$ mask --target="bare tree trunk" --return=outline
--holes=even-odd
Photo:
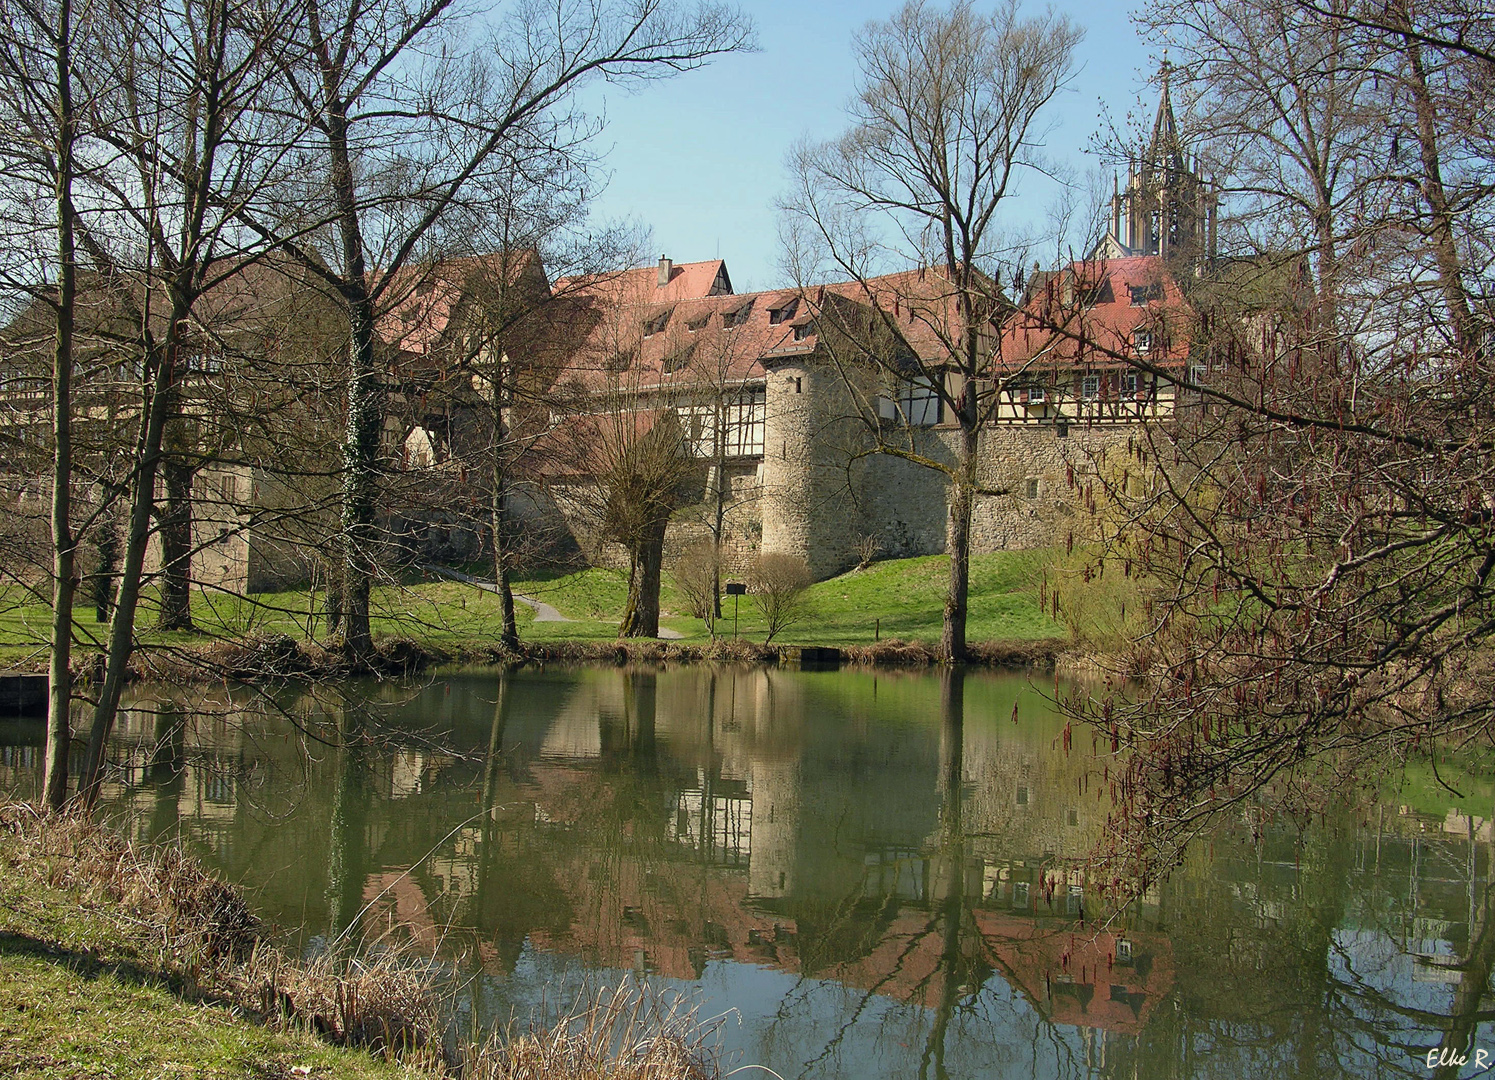
[[[492,526],[496,588],[499,596],[501,611],[501,627],[500,640],[507,648],[517,647],[519,641],[513,595],[510,578],[510,567],[509,540],[505,510],[507,480],[502,465],[496,465],[494,472],[494,490],[492,510]]]
[[[665,529],[662,525],[654,529],[631,554],[631,568],[629,592],[618,637],[657,637],[659,629],[659,602]]]
[[[507,648],[516,648],[519,642],[510,574],[510,545],[505,512],[508,492],[508,478],[505,458],[507,431],[503,413],[505,398],[504,360],[495,360],[492,383],[494,445],[493,454],[491,522],[494,554],[495,582],[500,602],[502,622],[500,640]]]
[[[113,727],[134,644],[134,622],[139,599],[155,492],[155,480],[159,463],[178,346],[188,306],[186,293],[180,280],[174,284],[172,318],[162,352],[156,361],[134,480],[131,512],[127,531],[119,593],[111,622],[105,674],[95,707],[82,773],[75,799],[83,810],[90,811],[98,799],[105,746]]]
[[[95,609],[95,622],[108,623],[115,601],[115,585],[119,553],[117,525],[113,519],[113,511],[111,506],[101,514],[95,529],[96,570],[92,577],[92,593]],[[111,502],[118,496],[110,490],[104,497]]]
[[[70,719],[71,685],[70,665],[73,604],[76,582],[76,541],[70,521],[70,488],[72,467],[71,400],[76,274],[72,180],[75,121],[71,92],[71,0],[60,0],[56,45],[56,66],[59,127],[56,194],[59,271],[53,375],[53,487],[52,494],[53,602],[50,644],[49,691],[46,760],[43,788],[45,805],[59,811],[66,801],[67,767],[71,740]]]
[[[162,465],[166,502],[160,520],[160,540],[162,556],[162,583],[158,625],[161,630],[189,631],[194,629],[191,611],[191,564],[193,515],[191,496],[194,469],[183,461],[165,460]]]
[[[366,267],[348,139],[346,103],[333,96],[328,111],[328,137],[343,263],[342,294],[348,310],[350,334],[347,415],[343,452],[342,579],[338,621],[345,656],[356,665],[365,665],[374,655],[370,619],[370,599],[377,534],[375,504],[378,457],[382,420],[382,405],[374,347],[374,311],[366,276]]]
[[[968,658],[967,639],[968,598],[970,567],[971,528],[977,479],[976,473],[979,433],[973,422],[968,425],[963,423],[960,459],[951,478],[949,515],[947,526],[947,546],[950,562],[940,650],[942,659],[948,663],[962,663]]]

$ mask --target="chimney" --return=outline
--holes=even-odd
[[[672,275],[673,265],[671,260],[663,254],[660,258],[658,266],[658,287],[663,288],[667,286]]]

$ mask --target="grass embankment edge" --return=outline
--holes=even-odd
[[[449,1040],[439,998],[441,978],[437,965],[386,938],[351,954],[329,952],[305,963],[275,948],[237,890],[174,849],[138,849],[113,832],[77,816],[47,814],[26,803],[0,804],[0,996],[0,1074],[46,1080],[98,1075],[127,1080],[186,1075],[211,1080],[292,1080],[299,1077],[345,1077],[351,1080],[433,1080],[458,1074],[471,1080],[576,1080],[717,1080],[720,1049],[711,1023],[699,1023],[683,998],[661,998],[635,983],[599,989],[546,1029],[498,1032],[480,1043]]]

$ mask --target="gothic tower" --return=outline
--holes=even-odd
[[[1165,58],[1159,72],[1160,96],[1150,144],[1140,156],[1134,156],[1130,162],[1128,184],[1124,192],[1117,181],[1112,201],[1111,228],[1097,250],[1094,257],[1158,256],[1166,260],[1214,256],[1215,247],[1215,201],[1211,186],[1199,176],[1197,156],[1191,165],[1185,152],[1171,102],[1170,79],[1172,67]]]

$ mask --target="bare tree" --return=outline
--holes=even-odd
[[[0,49],[0,113],[12,135],[0,151],[9,183],[19,188],[13,207],[25,207],[45,190],[52,196],[52,218],[41,231],[54,237],[53,285],[45,288],[33,273],[36,264],[7,267],[7,285],[30,284],[26,292],[44,297],[54,314],[50,406],[52,423],[51,502],[52,607],[46,761],[43,800],[51,809],[62,809],[66,796],[72,688],[70,666],[78,536],[71,501],[73,478],[72,411],[77,284],[77,194],[82,116],[88,101],[78,101],[76,63],[80,41],[88,41],[86,16],[76,19],[71,0],[61,0],[56,6],[7,3],[0,9],[4,37]]]
[[[827,276],[848,277],[861,286],[860,305],[825,305],[816,316],[822,335],[841,338],[838,362],[848,371],[871,364],[893,401],[917,398],[959,427],[953,463],[917,439],[884,438],[875,402],[861,404],[876,449],[942,472],[950,482],[947,545],[951,565],[940,650],[952,663],[965,660],[971,519],[977,496],[1006,494],[979,482],[977,453],[981,422],[996,398],[988,372],[993,328],[1013,309],[997,278],[1002,263],[1021,264],[1023,246],[1002,230],[1001,213],[1022,172],[1043,167],[1039,152],[1043,112],[1068,81],[1081,30],[1053,12],[1025,19],[1011,1],[986,16],[964,1],[944,10],[913,0],[886,22],[872,22],[856,39],[855,50],[861,74],[849,132],[836,142],[801,147],[793,156],[794,190],[786,205],[795,273],[804,285]],[[878,278],[888,270],[905,271],[897,277]]]
[[[263,197],[279,180],[300,125],[269,96],[273,83],[272,49],[281,49],[291,10],[263,8],[243,22],[232,5],[216,0],[186,0],[138,12],[112,8],[111,35],[99,56],[118,88],[118,124],[98,132],[119,154],[119,169],[93,175],[119,209],[109,232],[88,237],[90,253],[124,283],[121,298],[141,379],[135,459],[132,463],[119,590],[110,625],[104,679],[98,693],[77,800],[87,808],[96,800],[105,746],[112,729],[134,645],[135,626],[166,431],[176,416],[194,345],[193,314],[201,297],[219,281],[237,272],[243,250],[232,224],[236,208]]]
[[[484,48],[468,48],[460,36],[474,28],[445,0],[382,3],[373,9],[327,10],[316,0],[307,0],[303,48],[284,65],[285,76],[318,133],[316,154],[327,174],[327,201],[307,216],[331,225],[328,258],[318,256],[309,242],[279,231],[280,242],[321,272],[343,301],[349,322],[346,442],[343,449],[343,572],[340,626],[345,651],[353,662],[366,662],[373,652],[368,603],[379,541],[376,515],[383,409],[376,332],[381,307],[390,306],[406,265],[440,253],[440,225],[510,159],[505,149],[555,140],[567,145],[586,120],[567,108],[570,93],[592,78],[646,79],[698,67],[714,55],[750,46],[751,32],[747,20],[723,7],[703,6],[687,17],[659,0],[621,0],[617,4],[523,3],[499,14],[497,39]]]
[[[1200,404],[1140,443],[1132,474],[1151,478],[1140,488],[1118,477],[1110,493],[1127,514],[1108,572],[1141,572],[1158,584],[1149,613],[1158,679],[1140,701],[1095,706],[1113,737],[1138,749],[1118,787],[1122,814],[1180,842],[1212,811],[1252,796],[1270,782],[1288,803],[1296,769],[1309,759],[1354,781],[1373,757],[1491,737],[1495,681],[1488,650],[1495,627],[1492,448],[1489,268],[1492,264],[1491,110],[1495,70],[1486,58],[1439,40],[1460,15],[1457,6],[1245,4],[1232,1],[1158,6],[1153,21],[1171,28],[1183,71],[1197,77],[1199,131],[1232,131],[1245,182],[1226,180],[1241,215],[1226,232],[1236,251],[1189,285],[1195,320],[1191,358]],[[1155,835],[1126,852],[1155,874],[1177,849]],[[1282,107],[1246,113],[1241,106],[1264,78]]]

